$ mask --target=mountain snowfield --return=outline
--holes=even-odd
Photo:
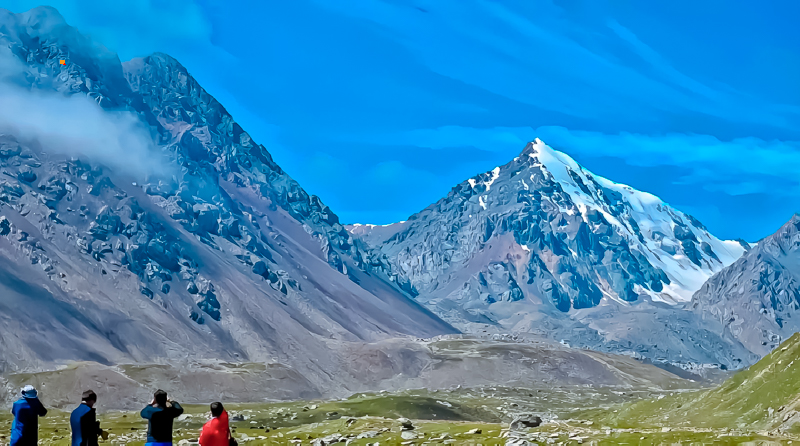
[[[592,210],[599,211],[630,243],[647,256],[648,261],[654,266],[665,272],[669,281],[663,284],[663,289],[658,292],[641,285],[636,291],[644,292],[654,299],[672,303],[690,301],[694,293],[715,273],[737,260],[745,251],[745,247],[739,241],[723,241],[714,236],[696,219],[669,206],[656,196],[593,174],[581,166],[567,155],[552,148],[537,138],[530,144],[527,156],[538,161],[534,166],[549,174],[569,196],[574,206],[588,224],[587,213]],[[613,208],[605,199],[606,191],[613,191],[619,194],[624,204],[621,211]],[[501,168],[497,167],[492,172],[492,177],[486,184],[491,184],[499,175]],[[693,240],[701,252],[683,245],[686,240]],[[562,208],[563,212],[570,213],[575,211],[567,205]],[[528,189],[525,179],[520,178],[523,188]],[[611,298],[618,297],[608,293]]]
[[[509,163],[460,183],[444,198],[401,223],[386,226],[348,225],[349,231],[379,251],[384,269],[398,276],[401,283],[407,283],[418,300],[455,327],[470,333],[509,332],[540,335],[580,346],[626,352],[668,362],[689,363],[720,363],[732,366],[754,360],[740,347],[724,340],[682,307],[711,276],[737,260],[749,247],[744,242],[719,240],[693,217],[675,209],[653,195],[596,176],[567,156],[536,139]]]

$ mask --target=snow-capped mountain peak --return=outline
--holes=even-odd
[[[552,148],[538,138],[528,144],[519,156],[510,162],[467,180],[455,187],[448,196],[378,237],[369,236],[370,228],[361,227],[356,231],[372,244],[376,244],[394,266],[393,270],[406,278],[423,299],[443,297],[464,301],[471,288],[464,273],[477,278],[486,262],[502,262],[516,285],[524,280],[529,286],[520,288],[515,297],[536,297],[551,301],[562,311],[596,306],[605,298],[625,303],[645,297],[674,304],[689,301],[693,293],[713,274],[736,260],[745,250],[739,243],[719,240],[694,218],[673,208],[655,196],[592,174],[569,156]],[[476,293],[483,306],[492,306],[501,287],[493,292],[486,290]],[[496,252],[498,243],[523,256],[520,261],[508,262],[509,252]],[[465,304],[474,312],[477,304]]]
[[[696,219],[671,207],[656,196],[595,175],[567,155],[536,139],[510,162],[461,182],[446,196],[402,223],[386,227],[350,226],[351,234],[371,245],[369,263],[374,269],[383,270],[435,313],[464,332],[508,331],[565,340],[572,345],[630,351],[658,361],[666,357],[679,361],[733,364],[746,352],[720,338],[688,312],[678,310],[708,278],[736,260],[746,249],[741,243],[718,240]],[[685,335],[670,337],[671,332]],[[675,306],[652,303],[665,302]]]
[[[722,241],[714,236],[695,218],[671,207],[656,196],[593,174],[581,166],[569,156],[552,148],[537,138],[522,151],[533,161],[533,166],[542,170],[567,193],[572,203],[586,222],[589,211],[596,210],[631,243],[636,244],[652,265],[664,271],[670,280],[660,294],[643,289],[654,298],[687,302],[694,292],[714,273],[738,259],[744,253],[744,247],[736,241]],[[565,203],[564,211],[569,212],[569,204]]]

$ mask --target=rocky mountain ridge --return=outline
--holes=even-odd
[[[403,293],[390,278],[369,272],[354,240],[326,205],[305,191],[274,162],[266,148],[254,142],[218,102],[205,91],[176,60],[161,53],[122,64],[116,56],[69,27],[54,8],[40,7],[19,15],[0,10],[0,43],[4,65],[15,69],[3,72],[2,92],[34,103],[44,97],[48,104],[81,104],[91,117],[134,120],[150,140],[146,147],[132,147],[165,168],[148,172],[126,171],[124,162],[109,167],[86,145],[69,148],[20,130],[19,123],[0,122],[0,307],[3,315],[0,325],[0,372],[38,368],[68,360],[89,360],[104,364],[208,359],[281,363],[301,372],[315,386],[335,379],[337,371],[346,373],[350,365],[337,349],[338,343],[378,340],[393,336],[431,336],[457,332]],[[124,134],[103,140],[112,142],[130,135]]]
[[[410,285],[418,300],[460,330],[477,333],[498,331],[540,335],[580,346],[626,352],[655,360],[679,363],[715,363],[733,367],[756,360],[739,345],[724,340],[682,307],[710,276],[737,260],[750,246],[743,242],[718,240],[694,217],[676,210],[654,196],[597,176],[536,138],[510,163],[460,183],[445,197],[399,225],[347,227],[380,253],[379,261]]]
[[[705,319],[713,320],[721,325],[720,335],[743,344],[750,351],[762,357],[800,330],[800,214],[796,214],[775,233],[762,240],[738,260],[712,277],[694,295],[689,308]]]
[[[510,233],[520,250],[529,253],[528,274],[542,278],[537,294],[545,296],[561,311],[595,306],[605,297],[630,303],[644,296],[668,303],[686,302],[708,277],[735,261],[748,247],[738,242],[722,241],[713,236],[698,220],[667,205],[656,197],[593,175],[564,154],[553,150],[537,139],[510,163],[459,184],[448,196],[400,224],[382,227],[381,250],[420,294],[442,286],[441,279],[451,266],[474,256],[494,237]],[[365,237],[379,230],[374,226],[348,227]],[[582,267],[581,262],[587,262],[595,271]],[[440,226],[451,230],[438,232]]]

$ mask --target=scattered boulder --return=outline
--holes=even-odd
[[[202,203],[193,205],[193,211],[195,215],[197,227],[197,230],[201,232],[213,234],[218,234],[219,228],[218,220],[220,216],[220,211],[217,206],[205,203]]]
[[[102,240],[107,240],[109,236],[118,234],[123,230],[123,225],[120,217],[112,212],[108,206],[103,206],[99,212],[95,220],[97,222],[90,227],[90,233],[96,238]]]
[[[510,426],[511,430],[520,430],[524,429],[537,427],[541,425],[542,421],[540,417],[535,415],[530,414],[518,415],[520,416],[515,417]]]
[[[538,443],[532,443],[529,441],[525,439],[521,438],[509,438],[505,444],[507,446],[532,446]]]
[[[149,288],[142,286],[140,288],[141,295],[142,294],[151,299],[153,299],[154,295],[154,293]]]
[[[400,418],[397,420],[399,424],[400,423],[402,430],[414,430],[414,428],[413,424],[410,419],[404,418]]]
[[[199,295],[204,299],[197,303],[198,308],[199,308],[213,319],[217,321],[221,321],[220,304],[212,288],[208,288],[210,289]]]
[[[177,248],[169,243],[168,241],[161,238],[153,238],[147,245],[147,255],[167,270],[175,272],[180,270],[180,254]]]
[[[269,277],[270,271],[268,267],[264,261],[260,260],[253,265],[252,271],[257,275],[261,276],[265,278]]]
[[[338,443],[343,441],[343,437],[340,433],[335,433],[320,439],[316,439],[311,442],[312,446],[325,446]]]
[[[95,184],[89,187],[89,192],[91,195],[98,196],[105,190],[112,190],[116,188],[112,181],[106,176],[99,181]],[[86,180],[91,182],[88,177]]]
[[[404,440],[413,440],[417,438],[417,434],[411,431],[407,430],[403,430],[401,433],[401,438]]]
[[[19,155],[21,153],[21,149],[18,143],[13,141],[5,141],[0,144],[0,158],[8,158]]]
[[[29,168],[24,168],[19,171],[17,178],[21,181],[27,183],[32,183],[36,181],[37,177],[35,172]]]
[[[0,216],[0,236],[5,236],[11,233],[11,224],[9,220],[4,216]]]
[[[22,197],[25,193],[24,189],[17,184],[12,184],[6,181],[2,181],[0,184],[0,201],[5,202],[15,202],[18,198]]]
[[[68,194],[67,181],[60,175],[54,175],[39,183],[38,188],[46,193],[45,194],[52,199],[47,200],[48,207],[54,207],[55,203],[63,199]]]
[[[238,219],[231,215],[227,216],[227,217],[220,220],[220,231],[221,235],[227,238],[241,238],[242,234],[241,233]]]

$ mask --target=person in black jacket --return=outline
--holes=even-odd
[[[71,446],[98,446],[98,436],[103,435],[103,431],[100,429],[100,425],[96,418],[96,410],[93,408],[97,401],[97,396],[93,390],[88,390],[83,392],[81,405],[72,412],[70,418],[70,425],[72,433],[72,441]]]
[[[153,401],[141,411],[141,417],[145,419],[149,420],[148,425],[146,446],[172,446],[172,436],[173,420],[181,415],[184,410],[178,402],[169,400],[165,391],[159,389],[155,392]]]

